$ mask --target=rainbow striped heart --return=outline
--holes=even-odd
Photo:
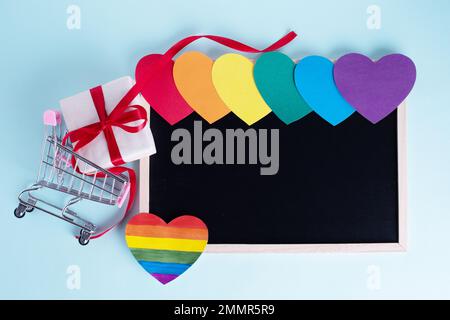
[[[204,250],[207,244],[208,238],[208,230],[205,224],[199,219],[195,217],[186,215],[177,218],[167,223],[159,217],[153,214],[145,213],[140,213],[132,218],[128,223],[126,227],[126,242],[133,255],[142,267],[155,278],[163,284],[171,282],[182,274],[197,260]]]

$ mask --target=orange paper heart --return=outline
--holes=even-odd
[[[177,88],[183,97],[188,103],[200,116],[211,124],[228,114],[230,111],[220,98],[216,91],[212,81],[211,75],[213,62],[209,57],[200,52],[191,51],[183,54],[176,60],[173,71],[173,75],[175,82]]]

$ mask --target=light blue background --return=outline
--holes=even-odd
[[[0,98],[2,117],[0,140],[1,155],[0,276],[0,298],[143,298],[147,299],[206,298],[450,298],[450,256],[448,248],[450,241],[450,108],[449,104],[450,78],[450,2],[446,0],[420,1],[416,0],[244,1],[217,0],[185,1],[32,0],[0,0]],[[72,237],[70,228],[51,217],[31,214],[20,221],[13,217],[18,192],[32,182],[38,167],[42,129],[41,115],[46,108],[58,106],[59,99],[124,75],[133,75],[135,64],[145,54],[162,52],[179,39],[190,34],[209,33],[232,37],[261,48],[276,40],[292,28],[301,36],[283,51],[295,59],[313,53],[335,58],[354,50],[376,58],[388,53],[399,52],[410,56],[417,63],[418,81],[409,99],[408,122],[409,252],[401,254],[204,255],[184,276],[165,287],[149,278],[136,264],[126,248],[122,227],[85,247],[80,247]],[[367,6],[378,4],[382,11],[382,29],[377,31],[366,28]],[[68,30],[66,26],[68,4],[77,4],[81,9],[81,30]],[[81,269],[81,290],[68,290],[66,286],[68,265],[78,265]],[[367,286],[369,265],[379,266],[381,273],[381,290],[369,290]],[[214,57],[227,50],[205,40],[190,47],[200,49]]]

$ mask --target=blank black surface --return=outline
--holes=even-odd
[[[157,214],[167,221],[184,214],[192,214],[202,219],[209,227],[209,244],[307,244],[330,243],[398,243],[398,176],[397,153],[397,112],[393,113],[375,126],[356,113],[335,128],[313,112],[304,118],[290,125],[285,125],[272,113],[255,124],[250,128],[280,128],[279,173],[274,176],[260,176],[260,165],[173,165],[170,156],[172,148],[178,142],[171,142],[171,132],[177,128],[189,129],[193,138],[193,123],[202,119],[195,113],[171,127],[156,113],[152,112],[150,122],[158,153],[150,157],[150,212]],[[209,128],[217,128],[224,133],[225,129],[240,128],[245,130],[249,127],[232,113],[211,125],[203,121],[203,131]]]

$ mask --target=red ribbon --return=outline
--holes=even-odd
[[[291,31],[280,39],[268,47],[264,49],[260,50],[244,44],[235,40],[224,37],[212,35],[203,35],[191,36],[183,39],[178,42],[169,49],[164,55],[171,59],[184,48],[191,43],[199,39],[204,38],[211,40],[228,47],[242,52],[253,53],[262,53],[277,50],[284,46],[293,40],[297,35],[295,32]]]
[[[108,170],[110,172],[117,175],[127,172],[129,176],[129,180],[130,186],[129,196],[126,208],[121,217],[119,221],[118,221],[107,229],[97,234],[91,236],[91,239],[95,239],[102,236],[121,223],[125,218],[127,213],[133,205],[135,199],[136,191],[136,174],[134,170],[130,168],[121,166],[119,167],[115,167]],[[104,178],[107,176],[102,173],[97,173],[97,178]],[[75,165],[74,163],[71,165]]]
[[[114,174],[120,174],[127,172],[129,176],[130,188],[130,193],[126,209],[119,222],[118,222],[104,231],[91,237],[93,239],[100,237],[122,222],[134,202],[136,190],[136,175],[133,169],[119,166],[125,164],[120,153],[112,128],[118,127],[130,133],[136,133],[143,129],[148,122],[146,109],[139,105],[130,105],[135,98],[152,78],[158,74],[154,72],[144,81],[137,83],[128,91],[109,115],[106,114],[105,103],[102,87],[98,86],[90,90],[91,95],[99,118],[98,122],[83,127],[70,132],[62,139],[64,145],[69,137],[74,145],[73,151],[76,152],[88,144],[98,136],[102,132],[104,133],[112,163],[115,167],[109,169],[108,171]],[[204,38],[211,40],[228,47],[242,52],[253,53],[262,53],[277,50],[289,43],[298,35],[292,31],[265,49],[259,50],[234,40],[223,37],[211,35],[204,35],[192,36],[182,39],[170,48],[165,54],[161,55],[161,59],[155,63],[161,66],[168,62],[185,47],[191,43],[199,39]],[[144,120],[139,125],[131,126],[126,124],[140,120]],[[104,178],[105,174],[101,173],[97,173],[97,178]],[[75,159],[72,157],[72,166],[75,166]],[[78,168],[75,169],[79,172]]]

